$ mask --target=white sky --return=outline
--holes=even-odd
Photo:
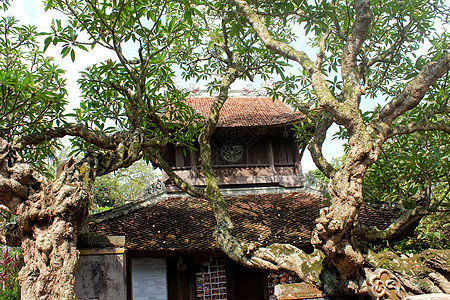
[[[50,45],[45,54],[55,58],[55,63],[57,64],[66,71],[65,76],[64,76],[67,80],[68,99],[69,103],[67,109],[71,110],[79,106],[80,98],[80,94],[77,82],[79,76],[79,72],[96,62],[112,57],[109,51],[96,47],[93,51],[87,52],[81,50],[76,52],[76,57],[75,62],[72,62],[69,55],[64,58],[60,57],[61,47]],[[40,0],[12,0],[11,5],[6,13],[9,15],[14,15],[21,25],[31,24],[36,26],[38,31],[50,31],[50,28],[52,19],[59,19],[63,18],[63,15],[55,11],[44,11],[44,6]],[[45,37],[42,37],[42,45]]]
[[[77,51],[75,63],[72,62],[68,55],[64,60],[60,56],[60,48],[51,45],[46,54],[54,57],[56,62],[62,69],[66,70],[67,87],[69,95],[69,104],[68,109],[72,109],[78,106],[80,99],[80,93],[76,81],[79,77],[79,72],[83,70],[88,66],[96,62],[112,57],[110,52],[98,47],[89,52]],[[42,4],[40,0],[13,0],[10,8],[7,12],[8,15],[13,15],[23,24],[32,24],[38,27],[38,31],[49,31],[52,18],[61,18],[61,15],[56,12],[45,12]],[[343,156],[343,146],[344,141],[336,140],[331,140],[331,135],[337,130],[337,126],[334,126],[334,130],[331,131],[324,145],[324,154],[326,158],[331,160],[333,158]],[[302,161],[302,166],[304,171],[316,169],[308,151],[306,151]],[[239,82],[231,88],[237,89],[246,86],[248,83]],[[316,54],[310,49],[306,49],[302,47],[314,60]],[[299,43],[296,45],[303,45],[306,43]],[[373,105],[377,104],[374,101]],[[254,86],[257,88],[260,86]]]

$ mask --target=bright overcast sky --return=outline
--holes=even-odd
[[[62,68],[66,70],[66,76],[68,84],[67,88],[69,93],[69,105],[68,109],[72,109],[78,106],[80,99],[80,93],[76,81],[79,76],[78,72],[83,70],[90,65],[101,60],[112,57],[110,52],[97,47],[88,53],[83,51],[77,51],[75,63],[72,63],[68,55],[65,59],[60,59],[60,49],[50,46],[47,51],[47,55],[53,56],[55,60]],[[38,31],[49,31],[52,18],[62,18],[57,12],[44,12],[42,3],[38,0],[12,0],[10,9],[7,12],[8,15],[13,15],[23,24],[32,24],[38,27]],[[328,159],[342,156],[344,152],[342,147],[343,141],[331,140],[329,136],[324,147],[324,155]],[[302,161],[303,171],[311,170],[316,168],[307,150]],[[233,88],[241,88],[247,84],[242,82]],[[314,55],[310,49],[305,49],[312,58]],[[258,83],[254,88],[259,88]],[[374,106],[376,103],[372,103]]]
[[[69,96],[69,106],[66,108],[70,110],[79,106],[80,98],[80,94],[76,80],[79,78],[79,72],[83,70],[88,66],[94,63],[107,58],[112,57],[110,53],[97,46],[93,51],[87,52],[81,50],[76,52],[76,59],[74,64],[68,56],[63,59],[60,54],[61,48],[52,45],[47,49],[46,54],[55,58],[55,62],[63,69],[66,71],[65,77],[67,80],[67,88]],[[12,0],[11,5],[7,12],[8,15],[14,15],[21,24],[31,24],[36,26],[39,31],[50,31],[50,27],[52,19],[64,18],[60,13],[53,11],[44,12],[44,6],[40,0]]]

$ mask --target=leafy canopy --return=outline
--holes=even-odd
[[[39,49],[36,27],[28,25],[20,25],[15,18],[2,16],[0,20],[0,136],[11,143],[17,136],[27,135],[48,128],[64,124],[64,107],[67,102],[65,98],[67,94],[65,87],[65,80],[62,76],[64,71],[53,63],[53,58],[45,56]],[[52,147],[45,143],[25,153],[24,157],[31,161],[36,162],[38,167],[44,167],[45,161],[41,158],[52,155]]]

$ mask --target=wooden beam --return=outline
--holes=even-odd
[[[127,251],[126,250],[125,248],[98,248],[96,249],[85,249],[79,250],[80,254],[80,255],[84,256],[91,255],[99,255],[118,254],[123,254]]]
[[[93,235],[84,235],[79,237],[79,240],[77,245],[79,248],[88,247],[125,247],[125,236],[102,236],[95,234],[91,234]]]

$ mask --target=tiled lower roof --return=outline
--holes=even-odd
[[[147,205],[112,218],[97,221],[90,222],[90,229],[103,235],[116,235],[125,236],[125,246],[129,249],[150,251],[171,250],[185,251],[200,250],[219,250],[212,236],[216,224],[211,210],[206,200],[192,197],[169,197],[151,205]],[[324,198],[298,192],[299,193],[266,194],[235,196],[226,197],[230,214],[235,227],[234,234],[239,238],[249,241],[256,241],[262,236],[267,236],[262,244],[275,243],[289,243],[299,247],[308,246],[315,220],[318,216],[320,208],[324,206]],[[390,224],[393,216],[386,212],[380,212],[364,207],[361,211],[358,221],[364,225],[376,226],[380,229],[386,229]]]

